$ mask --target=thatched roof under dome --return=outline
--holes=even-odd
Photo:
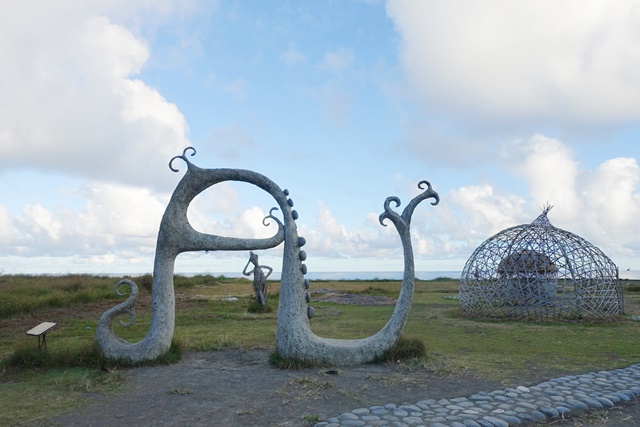
[[[522,249],[511,253],[501,261],[498,267],[498,273],[501,275],[526,274],[534,273],[539,274],[546,274],[556,272],[557,270],[556,266],[547,255],[532,250]]]

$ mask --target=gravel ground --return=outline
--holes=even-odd
[[[395,364],[365,365],[335,369],[279,370],[268,363],[269,350],[226,350],[217,352],[187,353],[181,362],[174,365],[128,369],[130,388],[109,396],[89,395],[87,405],[38,425],[79,426],[268,426],[313,426],[317,422],[357,408],[394,403],[414,403],[420,400],[462,397],[478,392],[539,383],[550,378],[532,376],[520,379],[518,383],[507,384],[475,378],[469,375],[438,375],[423,368],[411,369]],[[552,421],[546,425],[597,427],[623,427],[640,425],[640,405],[634,403],[599,412],[588,413],[574,419]]]

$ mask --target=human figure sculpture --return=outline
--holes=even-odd
[[[421,201],[433,197],[432,205],[439,203],[439,196],[427,181],[418,182],[418,188],[424,190],[411,200],[400,215],[390,205],[400,206],[398,197],[388,197],[384,203],[384,212],[378,217],[382,226],[387,219],[392,222],[399,234],[404,256],[404,272],[400,293],[392,316],[379,332],[364,339],[350,340],[322,338],[312,332],[309,321],[315,312],[310,305],[309,280],[304,278],[307,272],[306,253],[302,248],[307,241],[298,235],[296,223],[298,216],[288,190],[282,188],[265,176],[252,171],[239,169],[202,169],[190,162],[185,154],[194,148],[190,147],[169,162],[170,170],[177,171],[172,165],[174,160],[182,159],[189,167],[174,191],[162,219],[158,235],[153,275],[151,323],[147,335],[138,343],[129,343],[115,335],[111,326],[117,316],[128,313],[131,324],[134,319],[133,307],[137,296],[136,284],[126,280],[118,282],[116,289],[122,284],[128,284],[133,291],[127,300],[105,312],[99,320],[96,329],[96,342],[106,356],[137,362],[156,358],[168,350],[172,341],[175,322],[175,298],[173,280],[175,259],[180,253],[189,251],[250,250],[272,248],[284,242],[283,259],[276,331],[276,350],[281,357],[334,366],[367,363],[381,357],[396,343],[407,320],[412,301],[415,272],[410,233],[410,223],[413,212]],[[238,181],[253,184],[271,195],[282,212],[282,221],[273,215],[274,207],[263,221],[266,226],[271,219],[279,228],[272,237],[260,239],[243,239],[206,234],[194,230],[187,219],[188,206],[196,196],[211,186],[226,181]]]
[[[247,276],[253,274],[253,288],[256,295],[256,299],[262,306],[266,305],[267,300],[268,288],[267,280],[273,270],[271,267],[264,265],[259,265],[258,259],[258,255],[251,251],[249,259],[242,273]],[[254,264],[254,268],[250,271],[246,271],[250,264]],[[265,276],[264,269],[269,270]]]

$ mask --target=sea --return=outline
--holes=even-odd
[[[342,280],[402,280],[403,272],[386,271],[384,272],[308,272],[304,277],[310,280],[325,280],[329,281]],[[461,276],[461,271],[415,271],[415,278],[422,280],[431,280],[439,278],[448,278],[458,280]],[[237,272],[229,273],[206,273],[215,276],[222,275],[226,277],[246,277]],[[268,279],[280,280],[280,272],[274,271]],[[186,273],[187,276],[192,275],[191,273]]]
[[[369,272],[355,271],[353,272],[309,272],[304,276],[310,280],[325,280],[329,281],[336,280],[402,280],[403,272],[399,271]],[[440,278],[447,278],[457,280],[461,277],[462,271],[415,271],[415,277],[420,280],[432,280]],[[237,277],[247,277],[238,272],[207,272],[203,273],[175,273],[187,276],[193,276],[201,274],[209,274],[215,276],[223,276],[232,278]],[[640,270],[621,270],[619,273],[619,279],[636,280],[640,280]],[[269,278],[273,280],[280,280],[280,272],[274,271]]]

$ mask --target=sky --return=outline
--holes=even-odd
[[[411,225],[416,271],[460,271],[476,247],[503,229],[533,221],[547,204],[554,205],[548,216],[553,225],[581,236],[604,251],[623,270],[640,268],[640,1],[578,0],[399,0],[237,1],[215,0],[36,0],[5,5],[0,25],[0,274],[127,274],[151,272],[160,220],[171,194],[187,167],[181,163],[174,174],[167,162],[191,145],[197,150],[191,161],[202,168],[240,168],[258,171],[290,191],[299,215],[298,230],[307,239],[308,271],[402,271],[401,243],[391,223],[381,227],[378,217],[388,196],[400,197],[402,209],[419,191],[417,183],[428,179],[442,200],[436,207],[425,201],[415,210]],[[234,237],[266,237],[274,231],[261,223],[275,203],[267,194],[249,184],[221,183],[200,194],[189,207],[189,222],[202,232]],[[249,253],[212,251],[179,255],[175,268],[178,273],[242,272]],[[261,262],[280,271],[282,247],[257,252]]]

